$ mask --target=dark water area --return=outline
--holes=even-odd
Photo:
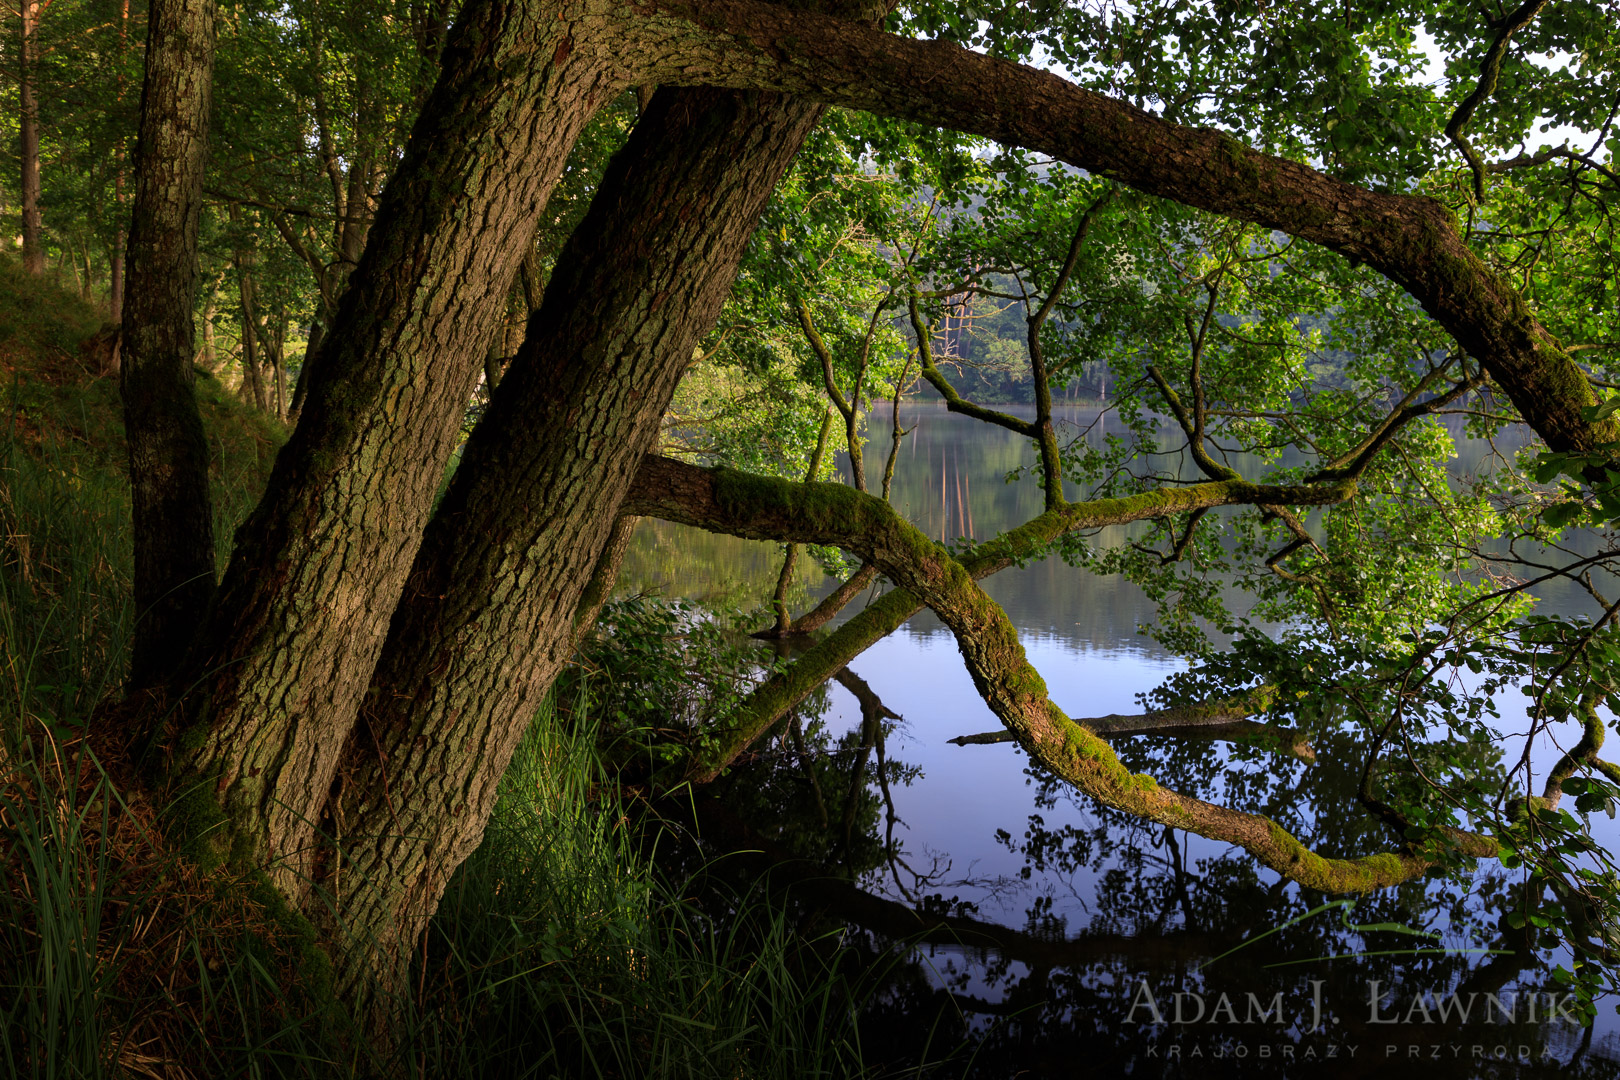
[[[1114,812],[1048,779],[1012,744],[954,746],[947,739],[1000,727],[971,684],[950,634],[926,611],[857,659],[717,785],[729,809],[769,843],[852,881],[877,902],[852,919],[846,941],[880,955],[909,908],[957,920],[911,950],[871,1009],[869,1030],[903,1056],[931,1031],[935,1048],[955,1040],[971,1044],[971,1071],[980,1076],[1620,1076],[1620,1029],[1613,1000],[1600,1001],[1595,1025],[1579,1026],[1551,970],[1571,957],[1507,928],[1501,917],[1523,903],[1520,874],[1484,863],[1466,884],[1433,877],[1347,903],[1284,882],[1241,850]],[[1076,718],[1141,712],[1140,697],[1186,664],[1138,631],[1154,614],[1153,602],[1123,578],[1089,575],[1052,558],[983,582],[1019,628],[1028,655],[1062,709]],[[1356,803],[1364,739],[1348,728],[1310,732],[1315,761],[1251,745],[1146,735],[1114,741],[1124,764],[1186,794],[1272,817],[1321,854],[1350,856],[1388,849],[1388,832]],[[903,423],[917,427],[900,452],[892,504],[931,536],[987,538],[1040,512],[1042,496],[1031,477],[1009,485],[1005,475],[1034,461],[1028,441],[925,404],[903,408]],[[643,521],[620,586],[748,608],[767,599],[781,561],[777,548]],[[1539,612],[1592,614],[1592,600],[1568,582],[1554,581],[1537,590]],[[1488,467],[1489,448],[1459,437],[1455,475]],[[1513,692],[1498,702],[1504,734],[1523,719],[1525,699]],[[1562,750],[1545,736],[1530,749],[1539,777]],[[835,583],[809,565],[802,609]],[[1582,534],[1567,542],[1575,553],[1595,554],[1606,538]],[[1505,760],[1516,760],[1524,744],[1509,734],[1495,747]],[[1620,831],[1601,817],[1598,838],[1613,851]],[[1071,432],[1093,423],[1094,412],[1070,409]],[[1123,543],[1132,532],[1105,529],[1101,543]],[[874,442],[875,471],[887,446]]]

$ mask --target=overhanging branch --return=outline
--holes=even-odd
[[[626,501],[627,509],[742,537],[835,544],[860,553],[889,578],[933,610],[952,632],[980,695],[1035,760],[1071,785],[1115,809],[1241,847],[1292,881],[1331,893],[1364,892],[1410,880],[1434,866],[1439,858],[1412,850],[1352,859],[1322,858],[1271,819],[1211,804],[1159,786],[1151,777],[1131,773],[1102,739],[1065,715],[1048,697],[1044,681],[1027,660],[1015,627],[1004,611],[979,588],[968,568],[901,518],[886,503],[839,485],[794,483],[722,469],[707,470],[666,459],[647,458]],[[1349,496],[1352,485],[1280,490],[1237,480],[1173,489],[1144,496],[1060,507],[985,546],[1010,551],[1045,529],[1060,529],[1083,517],[1098,525],[1154,516],[1153,503],[1179,502],[1190,496],[1218,505],[1235,502],[1334,502]],[[1496,845],[1486,838],[1452,829],[1445,837],[1453,847],[1476,858],[1496,854]],[[1124,517],[1123,503],[1139,507],[1138,517]]]
[[[1468,248],[1449,209],[1433,198],[1367,190],[1329,177],[1307,165],[1255,151],[1225,132],[1179,125],[1115,99],[1082,89],[1050,73],[968,51],[945,41],[913,41],[843,20],[752,0],[663,0],[628,14],[613,36],[616,64],[636,55],[645,70],[625,79],[777,90],[848,108],[952,128],[1035,150],[1155,196],[1306,239],[1373,268],[1404,289],[1485,368],[1553,451],[1584,453],[1620,438],[1620,422],[1589,422],[1581,412],[1597,401],[1586,377],[1513,289]]]

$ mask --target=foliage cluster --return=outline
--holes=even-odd
[[[5,683],[0,701],[0,1020],[0,1061],[17,1074],[50,1077],[259,1075],[316,1077],[370,1075],[380,1067],[305,965],[305,944],[244,880],[225,870],[203,876],[164,840],[163,809],[127,795],[88,750],[83,734],[121,675],[130,630],[127,496],[110,387],[51,367],[75,352],[34,347],[7,352],[16,388],[0,486],[7,544],[0,586]],[[880,976],[847,969],[816,940],[805,940],[781,903],[750,887],[693,905],[694,884],[667,878],[654,861],[662,826],[622,795],[599,755],[598,727],[706,724],[744,688],[753,656],[698,609],[634,598],[614,605],[603,640],[587,650],[570,709],[543,708],[514,759],[483,843],[453,881],[416,965],[419,985],[395,1065],[416,1076],[868,1075],[855,1013]],[[264,481],[260,456],[278,435],[261,414],[227,399],[206,410],[219,451],[222,514],[243,506]],[[47,294],[81,322],[36,328],[67,343],[94,323],[73,295]]]

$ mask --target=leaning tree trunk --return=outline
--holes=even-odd
[[[120,377],[129,452],[135,541],[134,594],[137,616],[131,675],[134,689],[154,687],[173,674],[209,604],[215,581],[215,556],[208,473],[208,443],[193,392],[194,302],[197,285],[196,253],[209,119],[216,15],[214,0],[153,0],[136,156],[136,188],[129,236]]]
[[[576,613],[625,491],[697,342],[717,317],[748,239],[772,190],[815,121],[820,108],[767,94],[691,90],[659,92],[610,166],[585,219],[565,247],[523,344],[466,448],[451,487],[427,531],[365,703],[365,717],[345,751],[342,790],[328,809],[327,827],[342,832],[343,863],[322,867],[334,893],[340,869],[343,883],[337,911],[346,938],[337,958],[341,987],[362,1000],[372,988],[399,989],[412,943],[436,908],[451,873],[478,844],[509,757],[572,645]]]
[[[464,7],[438,83],[420,115],[322,349],[299,425],[279,454],[265,494],[242,528],[196,663],[199,691],[188,713],[182,773],[218,801],[230,825],[209,833],[215,853],[265,868],[276,886],[296,901],[312,879],[311,823],[319,819],[443,475],[494,322],[553,184],[578,133],[598,106],[618,90],[617,60],[590,12],[502,0],[475,0]]]
[[[423,530],[495,319],[545,200],[585,119],[612,94],[635,82],[713,82],[770,89],[962,128],[1042,150],[1152,192],[1295,232],[1376,267],[1401,283],[1486,363],[1555,447],[1588,447],[1611,433],[1581,416],[1591,388],[1522,303],[1466,251],[1452,224],[1428,202],[1354,189],[1293,163],[1256,154],[1227,137],[1177,127],[1041,73],[938,43],[907,42],[864,27],[746,0],[693,0],[655,7],[469,0],[407,151],[382,201],[369,246],[335,317],[299,428],[279,456],[267,493],[241,533],[196,669],[202,689],[182,760],[199,791],[218,797],[231,823],[210,836],[242,862],[265,866],[288,897],[302,901],[312,879],[337,880],[313,855],[315,821],[345,836],[369,835],[341,883],[356,924],[383,927],[386,954],[433,904],[444,872],[478,837],[504,749],[546,680],[631,468],[643,425],[651,423],[685,354],[672,347],[704,327],[680,308],[719,303],[651,249],[603,252],[602,268],[574,267],[610,289],[558,307],[557,327],[533,326],[534,360],[499,395],[420,558]],[[650,212],[706,266],[710,238]],[[644,198],[601,219],[615,227],[659,204]],[[421,841],[386,809],[390,796],[401,814],[434,826]],[[619,358],[668,350],[637,374]],[[341,761],[357,767],[333,799]],[[369,686],[372,724],[355,725]],[[478,531],[485,525],[509,538],[504,549]],[[373,675],[393,618],[387,662]],[[524,491],[533,512],[508,505]],[[392,782],[417,784],[406,801]]]

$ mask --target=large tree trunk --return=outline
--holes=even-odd
[[[703,2],[704,25],[659,10],[470,0],[311,378],[308,406],[236,548],[196,671],[204,684],[187,766],[231,819],[212,838],[300,902],[314,880],[339,893],[349,941],[338,960],[347,987],[396,979],[405,946],[433,908],[447,876],[480,836],[505,758],[559,661],[625,487],[694,339],[711,320],[758,205],[812,107],[708,92],[668,96],[662,121],[685,156],[614,167],[503,384],[424,542],[423,530],[496,319],[545,200],[579,131],[594,109],[627,84],[707,81],[774,89],[949,124],[1046,151],[1156,193],[1295,232],[1370,263],[1402,283],[1487,364],[1556,446],[1594,445],[1607,432],[1579,416],[1591,390],[1523,305],[1512,303],[1431,202],[1353,189],[1296,164],[1255,154],[1223,136],[1178,127],[1039,73],[940,44],[908,42],[856,25],[739,0]],[[973,633],[966,587],[939,600]],[[341,839],[347,862],[339,867],[316,837],[317,822]],[[1015,689],[1021,669],[989,657],[983,671]],[[1008,713],[1040,719],[1041,702],[1011,694]],[[354,946],[372,935],[379,948],[371,959]]]
[[[34,86],[35,70],[37,61],[39,8],[38,0],[22,0],[20,7],[21,39],[18,55],[19,69],[19,124],[21,179],[20,187],[24,269],[28,273],[37,275],[44,273],[45,263],[42,221],[39,203],[41,195],[38,105]]]
[[[153,687],[174,673],[209,605],[215,582],[215,555],[208,474],[209,448],[193,392],[194,302],[197,285],[196,251],[210,109],[216,11],[213,0],[153,0],[136,156],[136,186],[127,257],[127,280],[120,374],[129,452],[135,539],[134,590],[137,618],[131,680],[135,689]]]
[[[342,790],[326,820],[343,831],[343,886],[337,911],[348,943],[339,957],[340,983],[359,996],[374,977],[386,988],[399,987],[411,947],[453,872],[478,843],[509,757],[573,643],[576,612],[626,488],[700,337],[717,316],[744,248],[772,190],[819,114],[819,107],[765,94],[670,89],[658,93],[603,179],[586,218],[564,247],[524,344],[499,386],[419,551],[365,705],[365,719],[345,751]]]
[[[321,817],[337,767],[444,472],[488,339],[544,203],[583,124],[619,87],[599,27],[583,13],[495,0],[465,6],[439,81],[422,112],[321,351],[298,428],[279,454],[265,495],[241,530],[197,667],[204,689],[188,718],[197,727],[186,771],[221,801],[233,827],[212,833],[219,853],[264,866],[288,897],[299,898],[312,878],[310,824]]]

